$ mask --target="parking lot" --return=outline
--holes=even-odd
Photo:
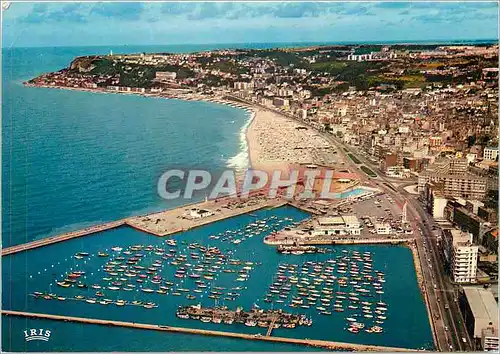
[[[340,215],[353,215],[357,216],[361,223],[363,228],[361,232],[361,237],[368,237],[372,238],[377,237],[396,237],[400,238],[406,236],[411,236],[411,233],[405,231],[401,226],[402,210],[402,206],[397,205],[388,195],[384,194],[362,201],[354,202],[343,206],[337,210]],[[391,228],[390,234],[382,234],[378,235],[375,230],[375,224],[388,224]]]

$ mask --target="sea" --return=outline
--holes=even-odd
[[[2,248],[78,229],[98,223],[183,205],[204,198],[204,194],[195,194],[194,200],[163,200],[157,194],[157,182],[162,173],[172,168],[209,170],[216,176],[227,168],[244,169],[249,165],[244,132],[251,118],[247,111],[213,103],[153,98],[134,95],[105,94],[44,88],[23,87],[23,82],[40,74],[65,68],[76,56],[95,54],[153,52],[189,52],[228,47],[220,45],[25,48],[2,48]],[[59,291],[54,284],[60,274],[83,267],[74,261],[73,254],[80,251],[95,253],[118,246],[124,247],[139,243],[159,245],[165,241],[122,226],[118,229],[2,258],[2,308],[100,318],[216,329],[218,325],[185,322],[172,315],[179,301],[158,299],[159,309],[104,307],[77,302],[45,301],[28,296],[31,291]],[[10,351],[310,351],[314,348],[283,344],[167,333],[42,320],[2,317],[2,350]],[[386,274],[385,295],[390,311],[383,335],[352,334],[344,330],[345,322],[338,316],[315,318],[316,325],[291,331],[279,329],[276,335],[411,348],[432,348],[432,337],[423,299],[419,292],[410,251],[406,247],[386,246],[337,248],[331,252],[372,252],[374,265]],[[281,255],[261,243],[265,233],[236,245],[223,244],[210,238],[213,234],[240,227],[260,218],[287,218],[289,224],[310,216],[289,206],[233,218],[177,235],[178,241],[199,242],[231,250],[239,257],[262,264],[254,267],[238,304],[245,307],[262,306],[263,294],[275,275],[278,266],[285,263],[326,261],[328,255],[307,255],[294,260]],[[23,331],[30,328],[47,328],[52,332],[49,342],[25,341]],[[273,48],[280,44],[247,44],[251,48]],[[257,334],[257,329],[242,327],[235,331]],[[97,275],[101,268],[89,262],[86,266]]]

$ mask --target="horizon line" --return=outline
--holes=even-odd
[[[94,47],[98,48],[115,47],[158,47],[193,46],[222,45],[231,45],[232,50],[235,45],[246,45],[267,44],[278,45],[273,48],[279,48],[280,45],[297,45],[297,47],[319,45],[317,46],[338,45],[363,45],[367,44],[376,45],[408,45],[425,43],[430,45],[437,44],[447,44],[460,42],[464,44],[474,42],[478,44],[486,43],[491,44],[500,42],[498,38],[479,38],[471,39],[432,39],[398,40],[391,40],[355,41],[300,41],[270,42],[218,42],[196,43],[155,44],[93,44],[71,45],[55,45],[51,46],[47,45],[33,46],[2,46],[2,50],[7,49],[52,48],[77,48]]]

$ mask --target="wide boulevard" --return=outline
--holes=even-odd
[[[353,170],[358,170],[359,174],[368,178],[371,183],[382,189],[387,193],[401,206],[407,201],[407,220],[413,225],[418,253],[420,258],[424,279],[424,290],[430,312],[435,334],[436,343],[440,351],[465,351],[474,349],[463,323],[457,300],[457,289],[451,282],[447,272],[437,236],[439,227],[435,223],[432,217],[424,209],[417,196],[407,192],[404,188],[410,185],[416,184],[416,180],[387,178],[378,167],[359,152],[359,150],[345,144],[331,134],[323,133],[338,149],[339,153],[345,154],[345,160]],[[360,168],[364,165],[376,173],[378,177],[370,177]],[[359,160],[360,164],[356,164],[347,154],[350,154]]]

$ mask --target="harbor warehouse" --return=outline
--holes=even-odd
[[[353,215],[347,215],[345,216],[323,217],[319,218],[315,224],[314,231],[314,235],[360,235],[361,231],[361,225],[357,217]]]
[[[469,335],[473,338],[477,348],[484,350],[498,350],[498,306],[493,295],[489,290],[479,287],[463,287],[463,295],[460,300],[460,306]]]

